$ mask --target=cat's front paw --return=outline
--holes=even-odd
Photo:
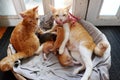
[[[81,80],[89,80],[86,78],[82,77]]]
[[[77,70],[76,68],[73,72],[73,75],[77,75],[79,72],[78,68]]]
[[[7,71],[12,69],[14,64],[14,63],[13,59],[12,59],[8,57],[10,56],[6,57],[0,61],[0,70],[3,71]]]
[[[59,52],[59,54],[62,54],[64,52],[64,48],[62,47],[60,47]]]

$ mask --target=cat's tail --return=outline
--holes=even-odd
[[[18,52],[18,53],[13,54],[4,58],[0,61],[0,69],[1,71],[5,71],[12,70],[13,66],[14,66],[14,62],[20,59],[27,57],[27,55],[26,54],[22,52]]]
[[[100,42],[96,45],[96,46],[94,50],[95,55],[100,56],[100,57],[103,56],[109,45],[108,44],[106,41],[102,41]]]

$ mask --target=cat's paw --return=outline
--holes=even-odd
[[[43,53],[43,59],[46,60],[47,60],[47,56],[46,53]]]
[[[81,80],[89,80],[86,78],[82,77]]]
[[[73,75],[77,75],[79,72],[78,68],[77,70],[76,68],[73,72]]]
[[[6,57],[0,61],[0,70],[3,71],[7,71],[12,69],[14,64],[14,60],[10,58],[8,57],[10,56]]]
[[[64,51],[64,47],[60,47],[59,52],[59,54],[62,54]]]

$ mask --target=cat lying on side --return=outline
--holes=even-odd
[[[80,23],[76,22],[73,25],[72,22],[69,18],[69,11],[70,7],[68,5],[68,7],[57,9],[53,7],[51,7],[52,12],[56,23],[59,25],[60,25],[64,28],[65,36],[63,41],[59,49],[59,53],[61,54],[66,50],[65,46],[67,46],[67,47],[71,53],[72,59],[73,57],[76,62],[76,63],[80,63],[83,65],[79,67],[74,70],[73,74],[75,74],[79,73],[80,70],[84,70],[85,68],[85,72],[82,78],[80,79],[83,80],[88,80],[92,72],[93,67],[92,65],[92,61],[91,57],[93,52],[98,56],[103,56],[108,46],[108,44],[106,42],[102,41],[100,42],[96,45],[93,40],[93,39],[90,35],[84,28]],[[52,33],[52,28],[51,31]]]
[[[34,55],[34,54],[38,49],[40,45],[38,37],[35,35],[35,31],[37,27],[38,21],[38,16],[39,18],[38,11],[38,7],[34,7],[34,8],[28,10],[21,13],[19,14],[21,15],[23,19],[14,29],[12,33],[10,38],[10,42],[13,46],[17,52],[17,53],[10,56],[8,56],[4,58],[0,61],[0,70],[5,71],[11,70],[13,68],[14,62],[18,60],[19,59],[30,57]]]

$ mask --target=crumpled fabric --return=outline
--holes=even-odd
[[[84,71],[79,73],[80,74],[74,75],[72,74],[73,70],[81,65],[76,65],[72,67],[62,67],[59,63],[57,58],[54,54],[50,53],[47,60],[45,61],[43,58],[42,52],[40,55],[36,55],[32,57],[22,60],[18,61],[17,63],[18,65],[13,67],[13,71],[23,76],[28,79],[33,80],[80,80],[84,73]],[[100,31],[92,24],[91,23],[81,19],[79,22],[81,23],[90,34],[93,38],[96,44],[100,42],[101,40],[105,40],[109,45],[109,46],[105,53],[103,57],[100,57],[94,56],[93,61],[93,70],[89,80],[109,80],[109,70],[111,66],[111,55],[110,50],[111,52],[111,47],[109,43],[109,42],[104,34]],[[11,49],[12,49],[13,53],[15,52],[12,47],[11,45],[8,46],[12,48],[8,48]]]

